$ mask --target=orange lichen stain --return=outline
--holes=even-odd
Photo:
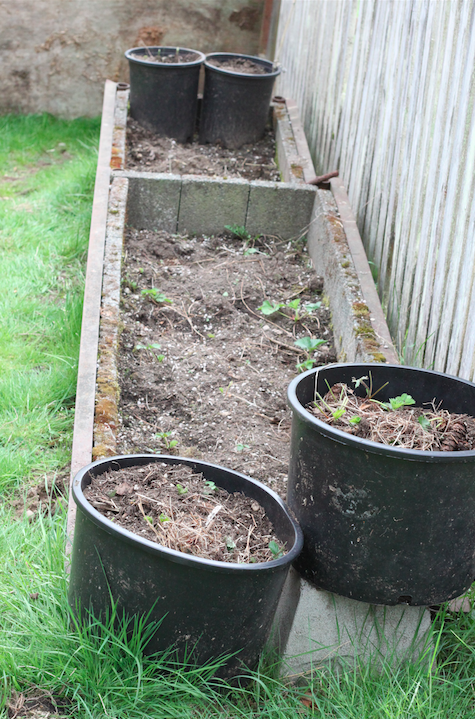
[[[96,403],[95,414],[95,421],[100,424],[103,423],[109,425],[112,429],[117,427],[118,418],[117,403],[113,400],[107,397],[103,397]]]
[[[93,448],[92,453],[92,457],[94,461],[105,457],[114,456],[116,453],[116,448],[108,445],[105,443],[97,443]]]

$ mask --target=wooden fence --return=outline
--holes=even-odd
[[[475,0],[281,0],[276,59],[284,68],[279,80],[278,93],[297,99],[318,174],[338,169],[346,185],[369,258],[377,276],[378,289],[393,337],[404,362],[432,368],[474,380],[475,376],[475,47]]]

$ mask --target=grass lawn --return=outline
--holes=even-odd
[[[0,717],[68,716],[111,719],[212,717],[281,719],[308,715],[333,719],[446,719],[475,716],[475,620],[469,615],[448,615],[442,609],[434,624],[434,639],[425,661],[396,668],[386,665],[379,673],[366,666],[337,671],[319,667],[297,687],[283,686],[268,666],[251,675],[251,681],[240,688],[229,688],[213,678],[213,666],[202,669],[174,665],[171,655],[144,659],[142,651],[146,638],[138,625],[111,630],[113,618],[103,624],[91,618],[87,626],[76,626],[66,603],[67,581],[64,570],[65,503],[45,504],[32,516],[14,510],[30,485],[50,488],[67,474],[70,456],[85,263],[99,131],[98,120],[61,121],[45,115],[0,117],[0,265],[1,271],[0,324]]]

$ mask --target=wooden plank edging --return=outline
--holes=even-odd
[[[85,286],[78,369],[78,374],[71,462],[71,481],[80,468],[91,462],[92,452],[97,352],[99,332],[103,261],[109,194],[110,171],[116,90],[116,83],[106,80],[105,87],[97,168],[92,209]],[[75,521],[76,508],[70,491],[68,510],[66,552],[70,553]]]

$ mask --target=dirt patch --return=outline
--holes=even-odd
[[[66,505],[67,488],[69,485],[69,468],[65,468],[59,473],[45,474],[42,480],[38,484],[28,487],[26,493],[20,496],[16,492],[11,504],[17,518],[22,518],[25,514],[31,521],[41,513],[42,515],[53,514],[57,511],[58,505]]]
[[[340,383],[332,386],[324,397],[307,406],[307,410],[320,420],[350,434],[379,443],[410,449],[429,451],[463,451],[475,449],[475,418],[465,414],[454,414],[442,409],[435,399],[423,407],[415,407],[415,401],[410,395],[404,394],[384,402],[377,399],[377,392],[372,393],[367,385],[368,396],[364,397],[357,396],[352,388],[345,384]],[[355,378],[357,383],[366,385],[365,381]]]
[[[7,716],[11,719],[61,719],[70,715],[70,701],[61,697],[56,697],[51,694],[46,694],[37,689],[32,689],[26,693],[14,693],[7,705]]]
[[[129,117],[127,127],[127,154],[126,163],[127,169],[152,172],[179,174],[192,174],[224,178],[240,178],[248,180],[280,181],[280,173],[275,160],[276,152],[274,132],[271,128],[267,127],[263,138],[254,144],[247,144],[236,150],[229,150],[216,144],[199,145],[197,137],[190,143],[181,143],[169,138],[161,137],[144,128],[134,120]]]
[[[131,230],[127,233],[123,271],[121,317],[122,331],[119,356],[121,426],[117,434],[118,453],[173,453],[219,464],[255,477],[285,497],[288,465],[290,414],[286,401],[287,386],[298,372],[296,365],[305,361],[318,365],[336,361],[329,323],[331,315],[323,299],[323,281],[315,274],[304,243],[283,241],[272,237],[244,240],[230,234],[217,237],[182,237],[165,233]],[[308,339],[324,341],[313,350],[297,347],[294,342]],[[260,307],[268,309],[268,303],[279,308],[266,316]]]
[[[202,473],[194,473],[190,467],[181,464],[173,465],[157,462],[145,466],[124,468],[95,477],[84,492],[86,499],[102,514],[130,532],[177,551],[212,560],[234,563],[253,563],[271,561],[286,552],[274,535],[272,525],[258,502],[240,493],[230,493],[203,478]]]

